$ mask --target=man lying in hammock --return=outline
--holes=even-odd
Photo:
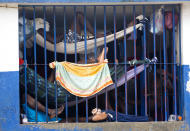
[[[35,103],[35,99],[29,94],[27,94],[27,106],[25,103],[26,98],[25,100],[24,88],[21,88],[21,100],[20,98],[22,105],[21,109],[24,109],[20,112],[22,113],[26,113],[27,112],[28,123],[29,122],[35,122],[36,118],[35,113],[35,108],[36,104]],[[38,101],[37,102],[37,111],[38,109],[37,120],[39,122],[45,122],[46,120],[46,113],[45,115],[46,110],[45,106]],[[56,117],[55,119],[56,114],[56,110],[54,109],[49,109],[48,107],[48,121],[56,121]],[[64,109],[64,108],[63,104],[61,107],[57,109],[57,115],[61,114]],[[19,65],[21,66],[20,69],[22,69],[22,64],[25,62],[21,59],[19,59]],[[58,120],[61,120],[59,117]]]
[[[81,35],[84,28],[84,16],[82,12],[77,12],[76,15],[76,40],[77,42],[81,40],[82,39]],[[69,24],[66,36],[66,42],[69,43],[75,42],[75,28],[74,24],[75,26],[74,19],[70,26]],[[86,19],[86,26],[87,30],[90,34],[94,34],[94,29],[92,25],[90,23],[88,19]],[[61,34],[56,36],[56,42],[59,42],[64,41],[64,37],[65,35],[66,34],[62,33]],[[46,32],[47,38],[47,40],[53,43],[54,41],[54,37],[51,37],[54,35],[50,33],[52,32]],[[98,38],[104,36],[104,34],[97,33],[96,36]],[[44,32],[43,30],[39,30],[38,33],[40,33],[42,36]]]
[[[24,113],[28,112],[27,113],[28,122],[35,122],[36,118],[35,105],[36,107],[35,100],[31,95],[27,94],[27,106],[24,101],[25,101],[25,94],[22,94],[22,102],[20,103],[24,103],[22,105],[23,113]],[[46,107],[38,101],[37,102],[37,122],[46,122]],[[48,121],[56,121],[56,117],[55,119],[56,113],[56,109],[52,109],[48,108]],[[64,106],[62,106],[57,109],[57,115],[61,114],[64,109]],[[58,118],[58,121],[62,120],[60,119],[62,118]]]

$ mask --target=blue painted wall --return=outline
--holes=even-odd
[[[184,65],[182,69],[183,75],[183,82],[182,80],[183,86],[181,87],[184,87],[184,110],[185,120],[188,124],[189,126],[190,124],[190,101],[189,103],[190,99],[190,92],[188,91],[187,90],[187,82],[190,81],[189,73],[190,71],[190,66],[188,65]]]

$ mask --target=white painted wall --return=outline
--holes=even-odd
[[[18,30],[18,8],[10,8],[0,7],[0,72],[9,71],[18,71],[19,69],[19,44],[18,35],[19,37]]]
[[[182,48],[181,53],[182,51],[182,64],[185,65],[190,65],[190,3],[184,3],[186,4],[182,4],[181,11],[181,36]]]

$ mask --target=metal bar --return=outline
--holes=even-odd
[[[33,26],[34,40],[34,65],[35,63],[34,68],[35,83],[35,116],[36,114],[35,119],[36,124],[38,122],[37,118],[38,112],[37,114],[38,108],[38,106],[37,101],[38,103],[37,96],[37,67],[36,63],[37,65],[36,59],[37,61],[36,56],[36,30],[35,15],[35,6],[33,6]]]
[[[94,53],[95,57],[94,55],[95,59],[96,63],[97,61],[97,52],[96,54],[97,50],[96,39],[96,6],[94,6]],[[98,108],[98,94],[96,94],[96,108]]]
[[[160,102],[161,106],[160,111],[161,111],[161,115],[160,115],[162,122],[163,120],[163,89],[162,91],[163,86],[162,85],[158,88],[161,88],[160,97],[161,101]],[[160,40],[159,41],[159,49],[160,63],[162,60],[162,42],[164,41]],[[163,83],[162,78],[162,73],[159,73],[160,83]],[[162,71],[162,64],[159,65],[159,70]]]
[[[27,66],[26,51],[26,31],[25,27],[26,29],[25,24],[25,11],[24,7],[22,11],[23,15],[23,33],[24,37],[23,35],[24,39],[24,64],[25,78],[25,98],[26,110],[25,108],[26,112],[25,111],[27,117],[28,112],[27,111]]]
[[[174,65],[173,70],[173,81],[174,95],[174,114],[177,115],[177,102],[176,87],[176,58],[175,49],[176,51],[175,44],[175,10],[174,6],[172,10],[172,14],[173,18],[172,16],[173,20],[172,18],[173,22],[173,63],[174,63],[173,67]]]
[[[104,6],[104,51],[105,49],[104,57],[106,60],[106,6]]]
[[[114,56],[115,60],[114,65],[115,76],[114,74],[115,81],[115,85],[114,83],[115,89],[115,104],[116,118],[116,123],[118,119],[117,112],[118,112],[117,105],[117,77],[116,73],[117,69],[116,59],[117,59],[116,44],[116,9],[114,5],[113,9],[114,15]]]
[[[86,29],[86,6],[84,6],[84,32],[85,38],[84,36],[85,42],[85,64],[87,64],[87,40],[86,36],[87,38]],[[88,122],[88,100],[86,97],[86,122]]]
[[[45,99],[46,101],[46,105],[45,103],[46,109],[46,122],[48,122],[48,95],[47,80],[47,58],[46,43],[46,6],[43,6],[43,10],[44,24],[44,56],[45,62],[44,60],[45,64],[44,66],[45,68],[45,81],[46,95]]]
[[[68,121],[68,96],[66,94],[65,99],[66,104],[65,102],[66,110],[65,108],[66,116],[66,124]]]
[[[65,57],[65,61],[67,61],[67,56],[66,43],[66,6],[64,6],[64,45]],[[65,97],[66,97],[65,105],[66,107],[65,112],[66,118],[66,122],[68,122],[68,105],[67,96],[68,98],[67,93]]]
[[[77,34],[76,29],[76,25],[77,27],[76,22],[76,6],[74,6],[74,27],[75,37],[74,35],[75,39],[75,63],[77,63],[77,45],[76,32]],[[76,122],[78,122],[78,98],[76,95]]]
[[[78,122],[78,97],[76,95],[76,122]]]
[[[134,29],[134,59],[136,59],[136,26],[135,28],[136,22],[135,23],[136,19],[136,17],[135,19],[136,13],[136,8],[137,7],[133,6],[133,23],[134,27],[133,25]],[[137,84],[136,71],[136,65],[134,65],[135,73],[135,78],[134,76],[135,84],[135,114],[137,117]]]
[[[124,27],[123,25],[124,31],[124,56],[125,68],[125,72],[127,72],[127,54],[126,49],[127,51],[126,47],[127,49],[126,42],[126,12],[125,14],[126,9],[124,5],[123,8],[123,19],[124,19],[123,23]],[[125,76],[125,114],[128,114],[128,106],[127,91],[127,73]]]
[[[67,56],[66,43],[66,7],[64,5],[64,47],[65,57],[65,61],[67,61]]]
[[[76,6],[74,6],[74,27],[75,37],[74,35],[75,43],[75,63],[77,63],[77,45],[76,32],[76,25],[77,27],[76,22]]]
[[[106,6],[104,6],[104,57],[106,60]],[[106,88],[105,91],[106,89],[105,96],[105,110],[109,109],[108,108],[108,105],[107,101],[108,95]]]
[[[97,52],[96,54],[97,50],[96,39],[96,6],[94,6],[94,53],[95,57],[94,55],[95,59],[96,60],[97,60]],[[96,61],[96,62],[97,62],[98,61]]]
[[[115,7],[120,6],[122,5],[120,4],[110,5],[104,4],[98,5],[94,5],[96,4],[92,5],[86,4],[87,5],[83,4],[78,5],[80,4],[71,4],[73,5],[72,6],[76,6],[80,7],[83,6],[81,7],[86,6],[86,7],[93,6],[117,6]],[[124,6],[129,6],[127,7],[132,6],[137,6],[137,4],[122,4]],[[149,6],[156,5],[154,4],[144,4],[142,5]],[[22,7],[30,7],[33,5],[22,5]],[[158,6],[162,6],[164,4],[155,4]],[[64,5],[63,4],[59,5],[55,5],[57,6],[60,7],[58,6],[62,6]],[[176,4],[170,4],[171,6],[173,6],[171,5],[176,6]],[[52,5],[46,5],[46,7],[50,6],[54,6]],[[43,6],[41,5],[35,5],[36,7],[39,6]],[[67,7],[72,5],[65,5],[63,6],[66,6]]]
[[[165,106],[164,107],[165,117],[165,121],[167,121],[167,88],[166,85],[167,87],[166,82],[166,37],[165,39],[166,35],[165,30],[165,26],[163,26],[163,50],[164,64],[164,100]],[[165,11],[163,8],[163,25],[165,25]]]
[[[145,88],[145,116],[147,116],[147,79],[146,68],[144,68],[144,76],[145,84],[144,82],[145,86],[144,84]],[[144,50],[144,59],[146,59],[146,26],[144,23],[143,28],[143,36]],[[146,13],[145,15],[146,9],[145,11],[145,6],[143,6],[143,21],[145,21],[145,17]]]
[[[180,104],[180,115],[183,116],[183,111],[184,101],[183,96],[184,96],[183,92],[184,92],[183,88],[180,87],[182,87],[181,76],[181,71],[182,73],[181,69],[182,71],[181,67],[181,63],[182,65],[181,60],[181,7],[179,4],[179,15],[178,13],[179,19],[179,73],[178,77],[179,77],[178,81],[179,85],[178,88],[180,88],[181,92],[179,96],[180,96],[180,102],[179,100]]]
[[[57,59],[56,50],[56,6],[53,6],[53,17],[54,23],[53,21],[54,27],[54,51],[55,49],[54,56],[54,61],[58,60]],[[57,107],[57,83],[56,82],[54,83],[55,87],[55,102],[56,114],[56,122],[58,117],[57,116],[58,115],[57,112],[58,112]],[[53,75],[56,75],[56,71],[55,74]]]
[[[155,99],[154,97],[155,107],[155,121],[157,121],[157,94],[156,79],[156,64],[154,64],[154,93]],[[154,47],[154,57],[156,57],[156,41],[155,26],[155,6],[154,5],[152,6],[153,10],[153,41],[154,45],[153,43]]]

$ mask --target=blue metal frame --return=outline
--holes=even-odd
[[[44,60],[45,74],[45,81],[46,95],[45,99],[46,103],[45,101],[46,105],[45,103],[46,110],[45,108],[46,112],[46,122],[48,122],[48,95],[47,80],[47,57],[46,42],[46,8],[47,7],[43,6],[43,10],[44,22],[44,56],[45,62]]]
[[[134,49],[134,58],[136,61],[136,25],[135,27],[136,23],[136,8],[137,7],[133,6],[133,23],[134,27],[133,25],[134,31],[133,30],[134,36],[133,47]],[[134,65],[135,77],[134,76],[135,88],[134,86],[135,90],[135,115],[137,116],[138,113],[137,108],[138,108],[137,105],[137,84],[136,69],[136,65]]]
[[[27,75],[26,77],[27,69],[26,71],[27,65],[26,52],[26,39],[24,36],[24,63],[25,77],[25,103],[27,107]],[[23,23],[25,23],[25,9],[23,7],[23,13],[22,11],[23,15]],[[23,35],[26,36],[25,24],[23,26]],[[27,114],[28,113],[26,109],[25,108],[26,112],[26,116]]]
[[[188,0],[166,0],[168,1],[162,0],[106,0],[108,1],[102,0],[84,0],[80,1],[76,0],[31,0],[33,1],[29,0],[0,0],[0,3],[26,3],[24,4],[29,3],[80,3],[82,2],[87,3],[91,2],[89,3],[97,2],[95,3],[100,3],[105,2],[103,3],[118,2],[177,2],[190,1]]]
[[[165,41],[166,43],[165,36],[166,36],[165,31],[165,26],[163,26],[163,50],[164,64],[164,106],[165,104],[164,108],[165,116],[165,121],[167,121],[167,114],[168,116],[167,109],[167,88],[166,85],[167,87],[166,82],[166,63],[165,65],[166,61],[166,47],[165,49],[166,45]],[[164,12],[165,12],[163,8],[163,25],[165,25],[165,16],[164,18],[165,14]]]
[[[53,19],[54,23],[53,21],[54,27],[54,51],[55,49],[54,56],[54,61],[58,60],[57,59],[56,48],[56,8],[57,7],[53,6]],[[56,121],[58,117],[57,114],[58,116],[57,112],[58,114],[57,106],[57,83],[56,82],[54,83],[55,87],[55,101],[56,115]],[[56,71],[55,74],[56,76]]]
[[[176,87],[176,55],[175,50],[176,52],[175,41],[175,28],[173,28],[172,32],[173,30],[173,67],[174,65],[173,70],[173,81],[174,95],[174,114],[177,115],[177,102]],[[175,9],[173,6],[172,13],[172,17],[173,19],[172,18],[173,24],[174,26],[175,24]]]
[[[94,6],[94,56],[96,63],[97,61],[97,51],[96,38],[96,6]],[[98,94],[96,94],[96,108],[98,108]]]
[[[35,104],[36,118],[36,123],[38,122],[37,119],[37,114],[38,116],[37,112],[38,110],[37,107],[38,109],[37,103],[38,99],[37,101],[37,64],[36,60],[37,62],[36,53],[36,32],[35,27],[36,29],[35,16],[35,6],[33,6],[33,25],[34,39],[34,64],[35,78]]]
[[[154,95],[155,99],[154,97],[155,107],[155,121],[157,121],[157,92],[156,77],[156,64],[154,64]],[[154,52],[154,57],[156,57],[156,41],[155,26],[155,6],[154,5],[152,6],[153,10],[153,36],[154,50],[153,48]]]
[[[144,68],[144,83],[145,89],[144,87],[145,91],[145,100],[144,98],[145,102],[145,113],[143,113],[147,116],[148,115],[147,112],[147,79],[146,68]],[[143,29],[143,40],[144,48],[143,46],[144,50],[144,59],[146,59],[146,26],[144,23],[143,27],[144,31]],[[145,6],[143,6],[143,19],[145,22],[145,16],[144,18],[145,14],[146,10],[145,11]]]
[[[126,9],[124,5],[123,8],[123,19],[124,19],[123,23],[124,33],[124,58],[125,68],[125,72],[127,72],[127,54],[126,50],[127,52],[126,38],[126,14],[125,13]],[[126,75],[125,78],[125,113],[128,114],[128,107],[127,92],[127,79],[126,81],[127,77],[127,73]]]
[[[85,49],[85,64],[87,64],[87,38],[86,25],[86,6],[82,7],[84,8],[84,42],[85,40],[84,44],[86,45],[84,45]],[[86,122],[88,122],[88,100],[86,97]]]
[[[115,105],[116,119],[116,123],[118,119],[117,111],[118,113],[117,103],[118,105],[117,94],[117,75],[116,77],[117,66],[116,61],[117,57],[117,53],[116,50],[117,52],[116,45],[116,7],[115,6],[113,7],[113,11],[114,15],[113,13],[114,17],[114,60],[115,58],[114,63],[114,68],[115,74],[114,72],[115,76],[114,74],[115,81],[114,86],[115,84]]]

